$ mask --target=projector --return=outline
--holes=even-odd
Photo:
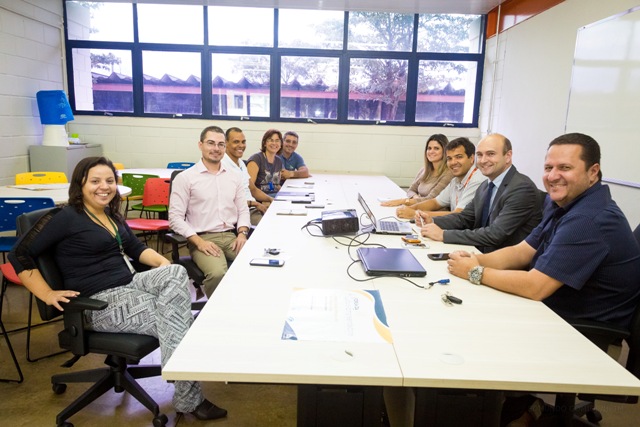
[[[339,210],[323,211],[321,216],[322,222],[322,231],[324,235],[347,234],[359,232],[359,222],[356,210],[354,209],[346,209],[344,210]]]

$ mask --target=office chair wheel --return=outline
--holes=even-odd
[[[603,418],[601,413],[597,409],[593,409],[593,410],[587,412],[586,415],[588,421],[595,424],[599,423]]]
[[[160,414],[153,418],[153,426],[156,427],[165,427],[168,422],[168,418],[165,414]]]
[[[53,383],[52,385],[52,389],[55,394],[62,394],[66,391],[67,385],[63,383]]]

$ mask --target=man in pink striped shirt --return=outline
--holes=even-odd
[[[224,168],[221,161],[225,153],[226,143],[224,131],[216,126],[208,126],[201,133],[198,145],[203,158],[193,166],[176,176],[173,181],[170,201],[169,218],[171,229],[188,239],[188,248],[193,259],[205,275],[204,285],[206,296],[210,297],[227,270],[227,263],[235,258],[246,242],[250,225],[250,216],[245,194],[244,184],[240,175]]]

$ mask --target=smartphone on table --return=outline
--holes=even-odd
[[[284,264],[284,260],[280,259],[266,258],[255,258],[250,261],[250,265],[255,266],[279,267],[282,267]]]
[[[427,255],[429,259],[436,261],[441,261],[448,260],[449,258],[449,253],[433,253]]]
[[[423,243],[422,242],[420,238],[417,234],[410,234],[401,237],[402,241],[406,243],[417,244]]]

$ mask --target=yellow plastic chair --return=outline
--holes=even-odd
[[[113,164],[116,169],[117,170],[121,170],[125,169],[125,167],[123,163],[113,163]]]
[[[64,172],[26,172],[16,174],[15,179],[15,185],[41,184],[51,184],[68,183],[68,179]]]

